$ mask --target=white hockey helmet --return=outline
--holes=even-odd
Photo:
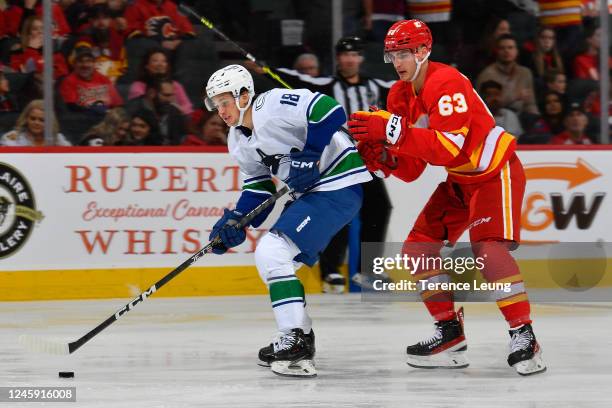
[[[249,71],[243,66],[236,64],[232,64],[218,70],[211,75],[206,86],[206,90],[205,105],[209,111],[215,111],[216,107],[212,100],[214,96],[229,92],[234,97],[237,106],[240,112],[240,117],[236,126],[240,126],[243,120],[244,114],[251,104],[255,93],[253,79]],[[241,92],[246,89],[248,93],[249,97],[247,104],[244,108],[240,108],[239,99]]]

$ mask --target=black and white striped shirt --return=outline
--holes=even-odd
[[[368,111],[370,105],[374,105],[381,109],[385,109],[388,90],[396,81],[385,81],[378,79],[371,78],[361,75],[358,83],[352,84],[346,81],[339,73],[331,77],[313,77],[305,74],[301,74],[297,71],[284,68],[279,68],[277,71],[280,77],[287,82],[294,88],[305,88],[315,92],[319,92],[334,97],[343,107],[348,115],[359,110],[364,111]]]

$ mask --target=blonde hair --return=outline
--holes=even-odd
[[[38,109],[45,113],[44,105],[44,101],[41,99],[37,99],[31,101],[20,114],[16,122],[15,129],[20,132],[28,132],[27,127],[27,119],[30,114],[34,109]],[[55,139],[59,131],[59,126],[57,120],[53,117],[53,134]],[[46,121],[46,114],[45,119]]]
[[[103,120],[99,123],[91,128],[85,133],[84,138],[91,136],[96,136],[101,137],[104,141],[104,145],[113,145],[118,141],[113,139],[117,129],[123,122],[129,122],[129,118],[126,112],[123,108],[115,108],[108,111],[107,112]]]
[[[23,26],[20,34],[21,38],[21,44],[22,50],[26,50],[28,47],[30,39],[32,27],[35,21],[40,21],[42,24],[42,19],[38,16],[34,15],[26,18],[23,24]]]

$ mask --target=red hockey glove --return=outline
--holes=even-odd
[[[401,131],[401,117],[382,110],[378,110],[373,112],[358,111],[352,114],[348,123],[349,129],[354,138],[359,141],[367,141],[382,142],[386,141],[391,144],[395,144],[399,138]]]
[[[381,178],[385,178],[389,176],[393,170],[397,168],[397,164],[394,158],[381,142],[360,142],[357,147],[360,154],[363,159],[368,170]]]

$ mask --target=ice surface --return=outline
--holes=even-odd
[[[535,331],[542,345],[549,372],[538,376],[520,377],[506,363],[508,337],[506,325],[494,304],[465,304],[466,326],[471,367],[461,370],[419,370],[407,366],[404,360],[405,346],[433,333],[431,321],[422,305],[417,303],[363,303],[359,295],[317,295],[307,297],[317,336],[317,365],[319,376],[314,379],[281,378],[256,365],[257,350],[268,342],[276,330],[267,296],[164,299],[150,298],[70,356],[57,356],[29,353],[17,343],[20,334],[30,334],[72,341],[83,335],[127,302],[122,299],[108,300],[0,303],[0,386],[77,386],[77,403],[47,403],[52,407],[325,407],[463,407],[469,408],[612,407],[612,304],[550,304],[532,305]],[[58,371],[75,371],[75,379],[58,379]],[[0,403],[0,408],[12,404]]]

